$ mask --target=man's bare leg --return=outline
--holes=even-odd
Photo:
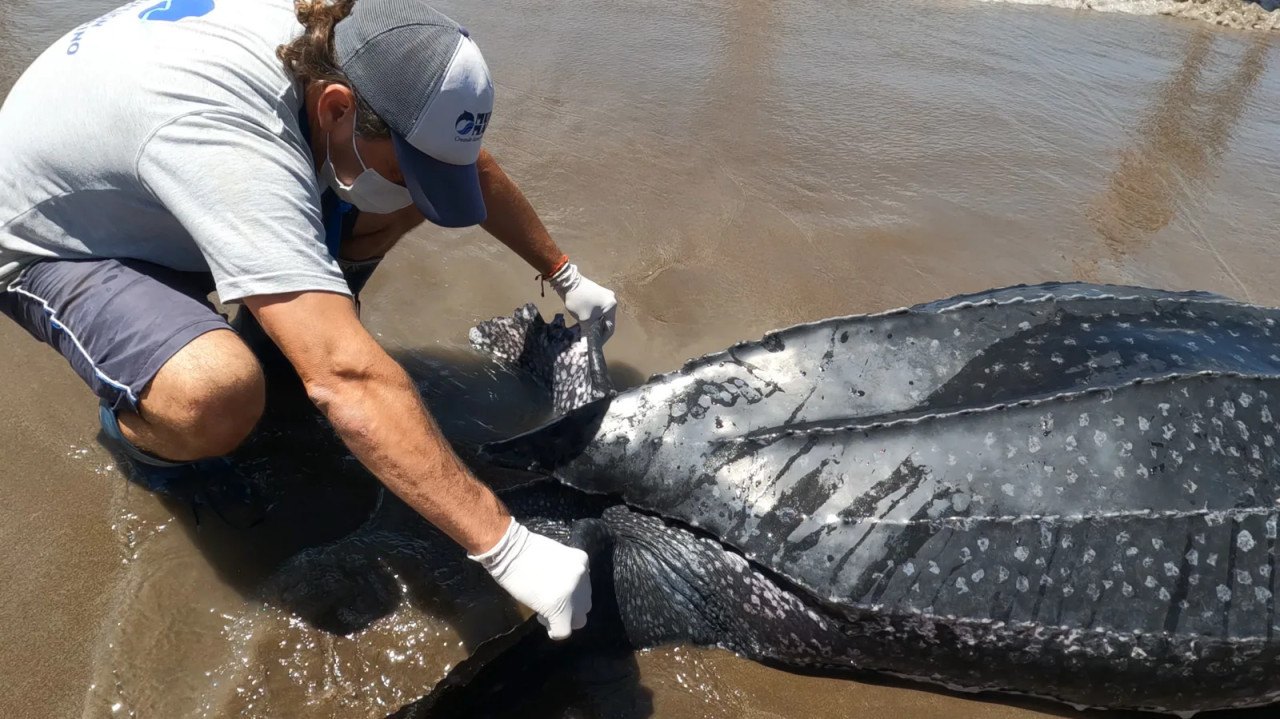
[[[140,395],[140,413],[122,410],[116,414],[125,439],[145,452],[170,461],[184,462],[229,454],[248,436],[262,415],[265,405],[265,379],[258,361],[252,352],[233,331],[216,330],[199,336],[167,361]]]

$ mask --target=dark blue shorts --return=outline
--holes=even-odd
[[[207,298],[213,288],[210,274],[181,272],[138,260],[46,260],[26,267],[16,280],[0,288],[0,312],[13,318],[34,337],[58,350],[100,399],[113,408],[137,410],[139,396],[161,367],[188,343],[206,332],[231,328]]]
[[[196,337],[213,330],[233,329],[207,298],[215,290],[211,274],[182,272],[143,261],[106,259],[98,260],[46,260],[28,266],[15,281],[0,286],[0,312],[11,317],[37,339],[57,349],[95,393],[113,409],[138,410],[139,396],[163,365]],[[286,362],[246,311],[244,320],[235,328],[260,358],[274,366]],[[357,296],[382,258],[357,262],[339,261],[350,288]]]

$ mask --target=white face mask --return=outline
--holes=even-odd
[[[326,159],[321,171],[321,180],[335,191],[339,198],[353,205],[361,211],[373,214],[389,214],[410,206],[413,201],[408,189],[385,178],[376,171],[369,168],[365,165],[356,146],[354,133],[352,139],[353,148],[363,170],[351,185],[345,185],[338,179],[332,163],[329,147],[329,135],[326,134]]]

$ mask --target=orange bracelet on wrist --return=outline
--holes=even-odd
[[[548,280],[562,269],[568,264],[568,258],[567,254],[564,254],[552,270],[546,274],[540,274],[535,278],[540,281],[541,296],[545,297],[545,282]]]
[[[546,278],[550,278],[559,272],[568,262],[568,258],[567,254],[563,254],[561,258],[551,271],[545,275]]]

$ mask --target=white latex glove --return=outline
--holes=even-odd
[[[515,599],[535,612],[552,639],[560,640],[569,637],[572,631],[585,627],[587,614],[591,608],[591,592],[587,554],[579,549],[569,547],[544,536],[529,531],[512,518],[510,525],[495,547],[480,555],[467,555],[483,566],[502,588]]]
[[[582,276],[575,264],[567,262],[564,267],[547,280],[564,302],[567,311],[580,323],[588,326],[599,321],[604,322],[601,334],[602,342],[606,341],[614,334],[617,305],[616,297],[613,292]]]

